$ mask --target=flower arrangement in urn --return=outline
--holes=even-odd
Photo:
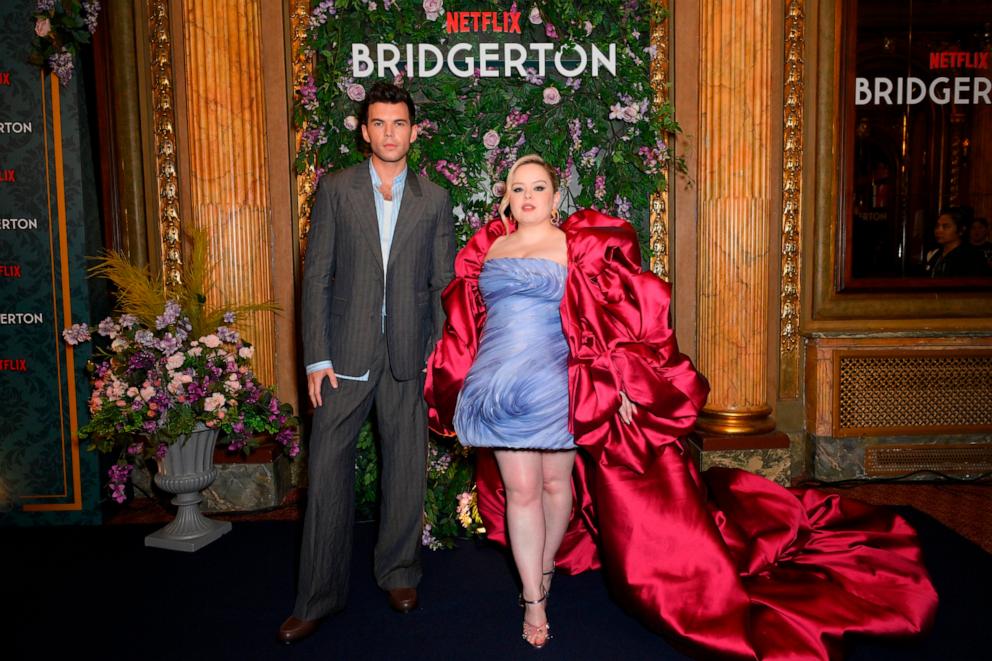
[[[125,500],[124,488],[137,459],[163,458],[171,444],[201,425],[221,432],[229,450],[249,452],[258,445],[255,434],[271,434],[293,459],[300,453],[298,422],[289,404],[280,402],[270,387],[263,385],[249,367],[254,350],[237,329],[237,322],[254,311],[275,309],[271,303],[207,307],[209,272],[202,233],[194,237],[193,257],[184,272],[183,283],[167,293],[160,280],[114,251],[101,259],[90,273],[110,279],[117,286],[118,314],[102,320],[94,331],[110,343],[87,365],[92,387],[89,403],[90,420],[80,429],[80,437],[91,440],[90,450],[118,453],[118,462],[109,470],[111,498],[120,503]],[[72,345],[91,339],[91,329],[83,322],[63,331],[64,340]]]

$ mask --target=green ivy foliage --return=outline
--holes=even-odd
[[[387,78],[408,90],[416,101],[419,136],[407,157],[410,167],[448,190],[455,206],[456,237],[462,245],[481,225],[495,217],[503,180],[515,159],[535,152],[559,170],[563,183],[563,215],[579,208],[594,208],[629,220],[640,231],[645,254],[650,195],[667,187],[666,173],[685,168],[670,146],[679,129],[669,105],[655,106],[649,66],[654,55],[650,42],[650,22],[666,18],[659,4],[646,0],[539,0],[525,4],[484,0],[443,0],[442,12],[431,21],[427,9],[438,9],[439,0],[313,0],[305,47],[313,58],[313,75],[295,92],[294,121],[303,133],[295,164],[300,175],[312,170],[315,177],[358,163],[366,157],[357,121],[359,102],[377,78],[354,78],[350,60],[353,43],[369,44],[374,59],[376,43],[393,43],[405,54],[405,44],[433,44],[445,52],[456,42],[496,42],[509,38],[526,46],[540,41],[572,55],[577,44],[590,53],[593,44],[607,54],[611,43],[616,45],[616,76],[604,71],[593,78],[590,65],[577,79],[561,77],[549,56],[544,77],[457,77],[444,68],[437,76]],[[450,546],[454,537],[481,531],[474,491],[471,453],[453,441],[430,438],[424,544],[434,548]],[[520,35],[501,35],[490,32],[447,34],[444,11],[520,11]],[[356,482],[359,517],[374,517],[377,507],[378,459],[372,434],[367,424],[360,435]]]
[[[570,185],[563,192],[563,212],[592,207],[630,220],[637,228],[646,228],[650,194],[665,187],[668,168],[682,165],[669,148],[672,135],[678,131],[671,106],[652,107],[650,21],[663,19],[660,7],[646,0],[542,0],[517,6],[522,34],[510,36],[524,45],[548,41],[571,56],[575,44],[589,52],[594,44],[605,54],[613,43],[617,52],[616,77],[603,70],[597,78],[590,75],[591,66],[577,79],[560,77],[549,56],[544,78],[461,78],[444,69],[436,76],[424,78],[402,76],[397,82],[409,90],[417,103],[420,135],[408,157],[411,167],[449,190],[455,207],[459,241],[464,242],[480,225],[494,217],[498,199],[493,187],[504,179],[510,165],[520,156],[536,152],[557,168]],[[349,129],[358,113],[358,97],[377,79],[353,77],[350,61],[352,42],[369,44],[375,56],[375,43],[392,43],[397,45],[430,43],[444,50],[457,42],[499,41],[504,36],[488,32],[447,34],[443,12],[436,20],[428,20],[422,1],[327,0],[314,4],[307,44],[314,57],[313,78],[296,91],[295,122],[305,130],[295,164],[300,174],[313,164],[318,175],[358,163],[365,157],[358,129]],[[511,3],[487,0],[444,0],[444,11],[509,11]],[[533,9],[539,11],[539,24],[529,20]]]

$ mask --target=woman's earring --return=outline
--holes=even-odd
[[[561,220],[560,219],[560,213],[558,209],[554,208],[551,213],[551,218],[552,224],[556,226],[560,225]]]

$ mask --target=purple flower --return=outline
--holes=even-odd
[[[364,101],[366,94],[365,88],[361,84],[353,83],[347,87],[347,95],[352,101],[359,102]]]
[[[98,17],[101,7],[100,2],[96,0],[82,1],[82,6],[84,13],[84,21],[90,34],[94,34],[97,27]]]
[[[545,104],[552,105],[557,105],[561,101],[561,97],[560,93],[556,87],[551,86],[544,89],[543,94],[543,100]]]
[[[72,54],[63,47],[59,52],[55,53],[49,57],[47,63],[53,74],[57,76],[62,86],[67,86],[73,75],[74,70],[74,66]]]
[[[525,69],[526,73],[525,80],[529,83],[535,85],[543,85],[544,79],[537,75],[537,70],[533,67],[528,67]]]
[[[160,459],[164,458],[168,451],[168,445],[164,443],[160,443],[156,450],[155,454],[155,458]]]
[[[119,322],[122,328],[130,328],[134,326],[138,321],[137,317],[133,315],[129,314],[124,314],[119,318]]]
[[[55,0],[38,0],[36,7],[36,11],[40,13],[53,11],[55,6]]]
[[[507,115],[505,128],[509,129],[515,127],[521,126],[527,122],[529,118],[529,113],[523,113],[515,108]]]
[[[98,333],[102,336],[114,339],[119,333],[120,329],[114,319],[109,317],[102,320],[98,325]]]
[[[555,26],[549,22],[545,24],[545,30],[546,36],[553,40],[557,40],[559,38]]]
[[[90,331],[86,323],[74,324],[68,328],[63,330],[62,334],[65,342],[71,346],[74,346],[82,342],[90,341],[91,337]]]
[[[216,332],[217,336],[225,343],[236,344],[239,340],[239,335],[237,331],[226,326],[220,326]]]
[[[228,311],[223,315],[223,320],[225,324],[233,324],[236,319],[236,315],[233,311]]]
[[[177,302],[170,300],[165,303],[163,314],[156,317],[156,329],[160,330],[174,324],[178,319],[181,312],[181,309]]]
[[[619,217],[626,217],[629,215],[631,208],[631,203],[627,199],[617,195],[615,199],[616,210]]]
[[[336,13],[336,9],[334,5],[335,0],[323,0],[320,4],[315,7],[311,12],[310,24],[312,28],[322,25],[327,21],[330,16],[334,16]]]
[[[596,177],[595,182],[594,197],[598,200],[602,200],[605,195],[605,175],[600,175]]]

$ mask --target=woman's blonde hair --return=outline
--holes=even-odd
[[[560,182],[559,176],[555,169],[545,162],[543,158],[536,154],[529,154],[518,159],[510,168],[506,177],[505,184],[505,191],[498,208],[500,217],[508,234],[509,228],[507,213],[510,205],[510,191],[513,178],[518,168],[524,165],[531,164],[541,165],[548,174],[554,192],[559,192]]]

